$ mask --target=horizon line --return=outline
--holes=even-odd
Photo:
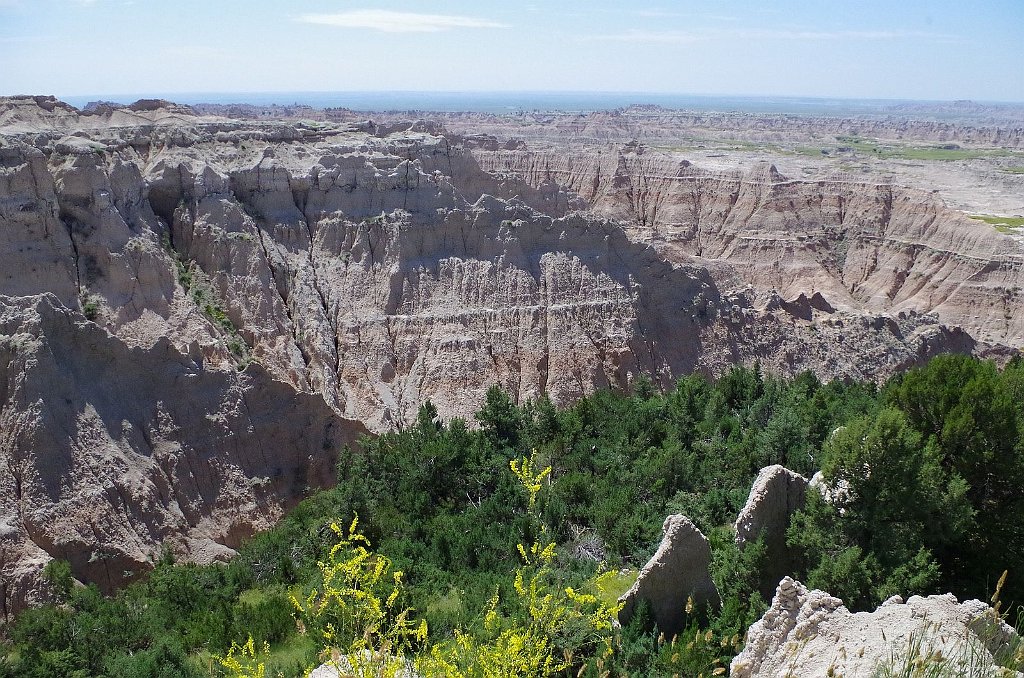
[[[801,100],[824,101],[925,103],[940,104],[965,103],[1007,105],[1024,105],[1024,100],[1000,100],[965,97],[951,98],[921,98],[809,94],[719,93],[650,90],[572,90],[550,89],[462,89],[440,90],[390,89],[327,89],[323,90],[180,90],[176,91],[164,90],[127,92],[40,94],[32,93],[0,94],[5,97],[26,96],[52,96],[60,100],[71,99],[132,99],[128,103],[142,99],[159,98],[174,102],[174,97],[184,97],[192,99],[204,96],[289,96],[370,95],[383,96],[390,95],[469,96],[492,95],[501,96],[524,95],[557,96],[629,96],[715,98],[750,100]],[[197,104],[218,103],[211,101],[196,101]],[[229,103],[247,104],[242,100]],[[303,105],[298,100],[294,104]]]

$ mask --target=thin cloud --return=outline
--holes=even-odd
[[[605,41],[639,43],[688,44],[704,41],[727,39],[760,39],[810,41],[845,40],[873,40],[877,41],[911,39],[925,39],[944,42],[958,41],[957,37],[952,35],[915,31],[891,30],[845,31],[782,30],[760,29],[674,30],[654,31],[650,30],[631,29],[615,34],[583,36],[584,41]]]
[[[0,44],[29,44],[50,42],[55,40],[54,36],[44,35],[22,35],[20,36],[8,36],[0,37]]]
[[[630,29],[621,33],[613,34],[581,36],[583,41],[603,41],[616,42],[649,43],[690,44],[705,40],[712,39],[708,34],[685,31],[657,31]]]
[[[875,40],[895,40],[913,38],[920,38],[938,40],[949,40],[956,39],[955,36],[919,31],[888,30],[846,31],[796,31],[752,31],[752,37],[759,37],[801,40],[829,40],[852,39]]]
[[[674,12],[652,9],[646,10],[636,10],[635,15],[647,18],[678,18],[687,16],[691,16],[689,14],[678,12]]]
[[[185,59],[194,59],[200,61],[236,60],[235,52],[227,48],[204,45],[179,45],[167,48],[163,52],[168,58]]]
[[[366,29],[392,33],[429,33],[461,28],[478,29],[509,28],[508,25],[485,19],[467,16],[429,14],[383,10],[354,10],[345,12],[328,14],[306,14],[297,18],[299,22],[345,28]]]
[[[697,18],[710,20],[710,22],[738,22],[739,16],[731,16],[724,14],[704,14],[691,12],[671,11],[664,9],[638,9],[631,13],[637,16],[641,16],[644,18]]]

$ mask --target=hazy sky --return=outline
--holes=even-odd
[[[41,93],[61,95],[199,92],[383,90],[532,90],[608,91],[1024,101],[1024,0],[734,0],[717,2],[689,0],[559,0],[526,2],[375,0],[0,0],[0,94]]]

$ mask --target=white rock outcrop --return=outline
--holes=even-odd
[[[359,653],[359,660],[356,667],[353,666],[352,655],[342,655],[332,662],[322,664],[309,673],[307,678],[351,678],[357,675],[361,676],[372,675],[376,678],[421,678],[420,674],[415,671],[412,662],[405,659],[396,660],[393,655],[382,655],[366,649]]]
[[[972,666],[984,665],[974,675],[996,675],[994,658],[1020,641],[1016,633],[998,617],[987,604],[974,599],[960,604],[952,594],[925,597],[915,596],[905,602],[899,597],[891,598],[873,612],[850,613],[840,600],[822,591],[811,590],[787,576],[779,585],[771,606],[748,631],[745,648],[731,663],[732,678],[776,678],[782,676],[805,678],[823,678],[871,676],[879,665],[902,665],[909,653],[911,660],[939,652],[952,667],[962,658],[971,658]]]
[[[666,517],[663,528],[664,536],[655,554],[642,569],[632,587],[618,601],[625,603],[618,616],[621,624],[628,625],[641,601],[647,601],[654,620],[667,638],[682,630],[688,600],[692,597],[695,606],[719,606],[720,600],[719,593],[710,575],[711,551],[708,540],[687,517],[677,514]]]
[[[740,549],[762,537],[766,548],[766,557],[760,573],[762,594],[767,598],[771,596],[782,577],[792,573],[792,560],[790,550],[786,543],[786,532],[792,515],[804,507],[810,480],[780,465],[773,465],[761,469],[751,488],[750,494],[735,523],[735,539]]]

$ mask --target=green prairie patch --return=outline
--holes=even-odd
[[[993,216],[991,215],[970,215],[972,219],[980,220],[993,226],[1001,233],[1017,233],[1016,229],[1024,228],[1024,217]]]
[[[973,148],[961,148],[954,145],[937,146],[903,146],[855,136],[837,136],[838,151],[853,151],[884,159],[922,160],[929,161],[951,161],[1010,155],[1012,151],[996,148],[983,149]]]
[[[269,654],[263,654],[260,647],[260,661],[265,662],[265,676],[302,676],[320,663],[319,648],[315,640],[307,635],[301,634],[296,631],[270,646]],[[192,654],[192,661],[201,668],[202,674],[221,675],[217,654],[204,649]]]
[[[1009,152],[999,149],[964,149],[933,147],[908,147],[906,148],[896,148],[893,152],[892,157],[914,160],[923,160],[946,161],[964,160],[1004,155]]]
[[[590,581],[596,590],[595,594],[601,602],[608,606],[614,606],[620,596],[626,593],[637,579],[639,572],[636,568],[629,568],[628,570],[620,571],[600,577],[596,577]]]
[[[1003,168],[1002,171],[1009,174],[1024,175],[1024,166],[1017,166],[1015,167],[1011,167]]]

